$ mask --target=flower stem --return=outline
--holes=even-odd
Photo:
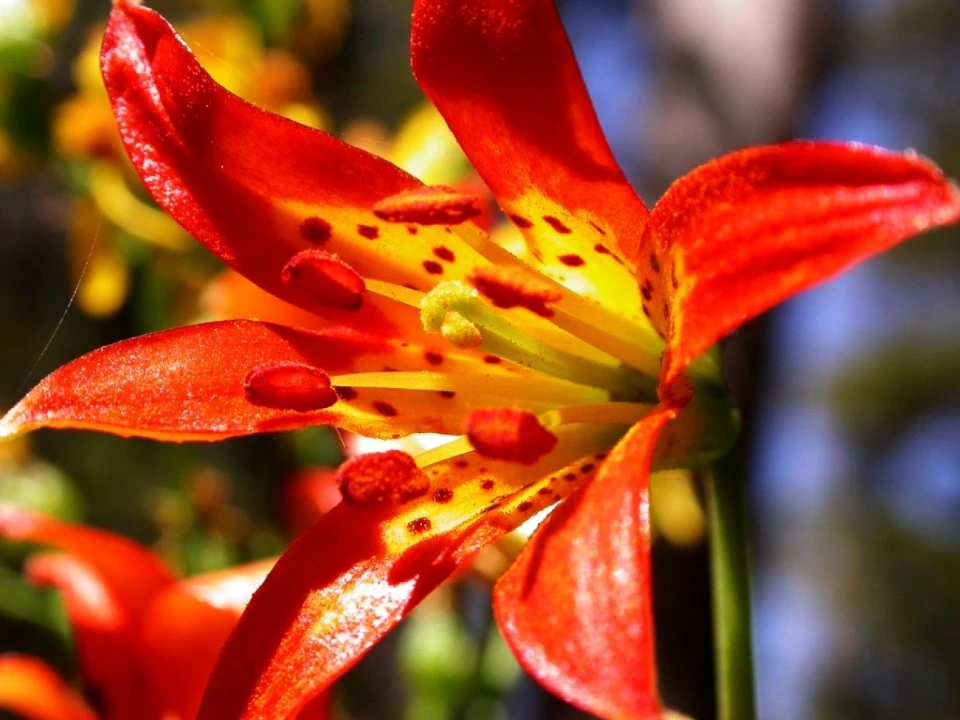
[[[751,720],[756,717],[751,630],[751,613],[745,487],[735,449],[714,465],[706,475],[710,525],[710,552],[718,714],[719,720]]]

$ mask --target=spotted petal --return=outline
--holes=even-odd
[[[445,228],[386,223],[374,216],[371,207],[383,198],[420,187],[419,181],[384,160],[347,145],[330,136],[252,106],[215,83],[161,15],[129,0],[115,2],[103,40],[100,65],[125,147],[151,195],[178,222],[233,268],[276,296],[310,310],[324,311],[298,288],[283,281],[282,272],[290,258],[300,251],[319,248],[338,255],[363,276],[428,289],[440,278],[462,275],[475,258],[470,250]]]
[[[463,439],[421,457],[430,486],[420,497],[399,506],[361,507],[342,502],[296,539],[256,594],[221,654],[202,706],[199,718],[292,718],[306,702],[348,669],[411,609],[414,605],[482,547],[541,510],[563,498],[593,476],[594,454],[608,446],[621,428],[576,426],[558,429],[558,446],[532,466],[478,457]]]
[[[960,193],[933,163],[912,154],[899,154],[864,146],[834,143],[795,142],[736,151],[702,166],[676,182],[655,207],[637,263],[645,302],[657,328],[669,335],[662,382],[668,386],[686,365],[726,333],[786,298],[916,234],[935,227],[956,222],[960,215]]]
[[[613,450],[593,480],[550,515],[495,587],[494,610],[503,635],[525,669],[545,686],[574,705],[599,716],[611,718],[661,718],[657,689],[652,614],[648,477],[652,454],[660,431],[675,411],[660,407],[635,425]]]
[[[638,291],[628,269],[620,264],[625,255],[633,255],[648,216],[646,207],[630,186],[608,147],[552,0],[490,0],[479,4],[470,0],[416,0],[414,8],[411,48],[414,73],[422,88],[447,121],[466,154],[495,195],[502,208],[524,232],[534,254],[557,279],[585,293],[606,299],[627,314],[639,312]]]
[[[330,424],[373,436],[396,437],[413,432],[459,433],[469,412],[489,402],[488,389],[476,377],[492,382],[500,376],[522,388],[530,384],[528,371],[485,363],[482,355],[466,351],[425,348],[406,341],[390,341],[338,327],[316,332],[257,322],[240,320],[191,326],[147,335],[95,350],[50,374],[0,421],[0,436],[46,427],[88,429],[167,440],[213,440],[239,435],[295,429],[316,424]],[[542,410],[547,400],[532,393],[528,403],[530,409]]]

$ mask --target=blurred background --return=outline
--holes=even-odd
[[[742,330],[726,346],[730,381],[744,411],[753,533],[755,644],[761,718],[960,718],[960,237],[955,229],[925,236],[798,298]],[[558,3],[614,153],[649,204],[679,175],[723,151],[797,136],[853,140],[924,153],[960,177],[960,3],[950,0],[563,0]],[[106,0],[0,0],[0,410],[9,407],[50,370],[98,346],[145,332],[223,315],[230,275],[149,201],[122,153],[97,68],[98,39],[109,7]],[[322,429],[209,444],[170,445],[77,432],[47,432],[0,446],[0,499],[121,533],[150,546],[182,574],[189,575],[271,555],[336,500],[327,469],[358,448]],[[218,81],[253,102],[388,157],[428,182],[477,183],[442,123],[423,101],[406,65],[410,10],[407,0],[160,0],[154,5],[171,19]],[[580,718],[523,676],[498,638],[489,611],[489,586],[513,549],[507,544],[459,582],[439,592],[337,686],[337,704],[345,718]],[[669,705],[701,719],[714,716],[707,559],[700,486],[688,476],[662,476],[654,484],[656,610],[663,693]],[[12,562],[0,567],[0,650],[31,651],[71,674],[71,640],[56,593],[27,585]]]

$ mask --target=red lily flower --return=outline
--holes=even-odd
[[[590,712],[607,717],[660,717],[651,622],[647,483],[649,470],[707,462],[728,448],[733,432],[711,346],[728,331],[789,296],[923,230],[960,218],[960,193],[925,159],[857,145],[801,142],[748,149],[722,157],[678,180],[650,213],[628,184],[602,134],[551,0],[415,0],[412,45],[414,73],[509,218],[524,232],[534,263],[527,266],[492,243],[473,222],[477,202],[447,188],[426,188],[387,162],[247,104],[215,84],[161,16],[128,0],[115,3],[101,51],[103,72],[127,151],[156,201],[227,264],[279,299],[331,321],[319,330],[242,320],[175,329],[99,349],[49,375],[0,422],[0,434],[45,427],[75,427],[170,440],[205,440],[326,423],[382,438],[415,432],[466,433],[466,437],[412,459],[397,451],[354,459],[339,471],[344,501],[298,538],[278,562],[224,647],[199,717],[291,717],[349,667],[419,600],[482,547],[548,506],[560,503],[494,590],[498,624],[526,669],[553,691]]]
[[[273,560],[261,561],[223,571],[178,580],[159,558],[130,540],[101,530],[61,522],[21,507],[0,505],[0,538],[41,544],[46,548],[29,556],[24,568],[25,577],[34,584],[55,586],[62,594],[76,641],[79,667],[84,689],[95,695],[98,714],[108,720],[140,720],[154,718],[194,718],[219,651],[253,593],[273,565]],[[51,670],[35,659],[0,657],[0,707],[21,712],[25,717],[64,720],[96,716]],[[322,694],[300,718],[318,720],[329,717],[330,699]]]

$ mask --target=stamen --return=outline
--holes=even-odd
[[[257,366],[249,371],[243,381],[244,392],[247,399],[254,404],[277,409],[304,412],[323,409],[331,406],[339,400],[338,395],[331,386],[330,379],[322,370],[305,364],[291,363],[277,363]]]
[[[323,306],[348,311],[355,311],[362,307],[365,288],[364,280],[348,265],[335,254],[315,249],[309,249],[294,255],[282,270],[281,277],[284,284],[296,290],[303,296],[311,301]]]
[[[562,299],[563,294],[539,277],[517,266],[494,266],[475,269],[468,278],[481,294],[492,302],[494,306],[507,309],[517,307],[523,307],[544,318],[550,318],[555,313],[546,303],[554,303]]]
[[[477,291],[460,282],[446,281],[439,284],[423,297],[421,304],[421,320],[426,331],[443,333],[443,326],[452,312],[469,322],[470,339],[475,339],[474,330],[480,335],[482,348],[491,353],[536,371],[574,382],[606,389],[615,395],[624,397],[653,396],[654,381],[624,365],[606,364],[558,349],[527,333],[482,302]]]
[[[535,415],[526,410],[515,408],[493,408],[477,410],[471,413],[467,420],[466,435],[472,445],[481,456],[529,465],[536,463],[539,458],[553,450],[557,443],[557,437],[542,426]]]
[[[536,275],[562,295],[551,307],[556,312],[550,319],[554,324],[623,362],[653,377],[659,375],[659,358],[664,348],[663,340],[646,328],[599,304],[580,296],[554,280],[539,273],[512,254],[492,241],[486,234],[474,227],[464,226],[455,229],[456,234],[495,266],[506,267],[518,267]]]
[[[398,450],[389,450],[385,452],[365,454],[347,461],[340,468],[337,473],[337,479],[345,502],[359,506],[398,505],[426,494],[430,487],[429,479],[425,473],[418,468],[412,456]]]
[[[335,387],[400,389],[445,392],[456,392],[458,396],[482,393],[498,402],[525,401],[539,402],[551,406],[574,404],[602,403],[609,399],[609,393],[603,390],[541,375],[531,375],[519,377],[481,373],[460,374],[423,371],[397,371],[348,374],[330,377],[330,383]]]
[[[475,196],[461,193],[447,186],[428,186],[383,198],[373,206],[373,213],[382,219],[392,222],[420,225],[457,225],[481,213],[480,198]]]

